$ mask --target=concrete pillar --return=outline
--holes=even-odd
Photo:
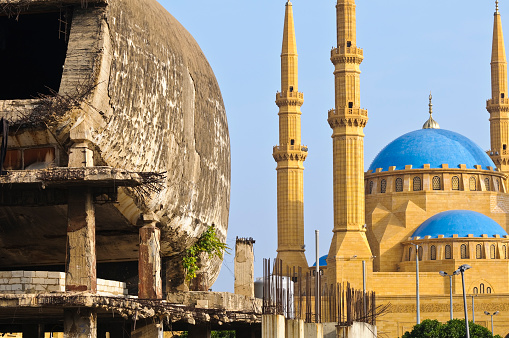
[[[22,329],[22,335],[23,337],[44,338],[44,324],[23,324]]]
[[[97,315],[95,310],[88,308],[71,308],[69,309],[64,309],[64,338],[97,338]]]
[[[211,331],[209,326],[199,325],[190,325],[188,329],[188,338],[210,338],[211,336]]]
[[[286,338],[307,338],[304,334],[304,321],[302,320],[286,320],[286,325],[285,332]]]
[[[254,257],[253,244],[256,242],[251,238],[237,238],[236,238],[234,272],[235,277],[234,288],[234,293],[252,298],[254,298]]]
[[[323,338],[323,327],[321,323],[305,323],[304,326],[304,336],[307,338]]]
[[[262,338],[285,338],[285,320],[284,316],[280,315],[262,315]]]
[[[97,289],[96,272],[95,212],[93,202],[93,198],[90,189],[86,187],[78,187],[69,189],[68,204],[67,252],[66,255],[66,291],[87,291],[95,293]]]
[[[131,333],[131,338],[164,338],[163,324],[159,323],[160,324],[153,323],[137,329]]]
[[[138,270],[139,274],[138,297],[142,299],[162,299],[161,261],[160,254],[160,229],[156,228],[157,219],[154,214],[145,214],[141,216],[141,224],[142,226],[139,231],[139,238],[140,242],[139,247],[139,257]]]

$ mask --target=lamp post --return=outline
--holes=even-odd
[[[463,264],[455,271],[461,273],[462,279],[463,296],[464,308],[465,321],[466,333],[466,338],[470,338],[469,328],[468,319],[467,304],[465,286],[464,272],[469,269],[471,268],[471,266],[467,264]]]
[[[493,336],[494,332],[493,319],[493,316],[497,315],[500,312],[498,311],[497,311],[492,314],[488,313],[490,312],[484,311],[485,314],[491,316],[491,331]]]
[[[439,274],[444,277],[449,277],[450,283],[450,320],[453,320],[453,306],[452,287],[452,280],[453,276],[458,274],[461,273],[457,270],[450,275],[443,271],[440,271]]]
[[[419,246],[418,244],[410,243],[416,247],[416,320],[417,324],[420,324],[420,305],[419,286]]]

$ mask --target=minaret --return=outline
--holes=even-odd
[[[490,125],[491,147],[489,154],[497,167],[503,172],[509,172],[509,107],[507,73],[507,65],[504,42],[502,27],[501,18],[498,8],[498,1],[496,1],[496,10],[494,14],[494,21],[492,51],[491,66],[491,79],[492,95],[491,99],[487,101],[487,109],[490,114]]]
[[[334,73],[335,79],[335,109],[328,111],[328,122],[333,131],[332,135],[333,143],[333,194],[334,220],[333,237],[327,260],[328,283],[349,281],[357,288],[362,288],[362,260],[367,262],[368,272],[372,271],[371,259],[372,255],[366,236],[365,221],[364,162],[363,130],[368,120],[367,110],[360,108],[360,65],[363,60],[363,50],[356,46],[356,6],[354,0],[337,0],[337,48],[333,48],[331,52],[331,60],[335,67]]]
[[[307,148],[301,145],[301,113],[300,108],[303,103],[303,94],[298,91],[298,60],[294,27],[292,4],[289,0],[286,5],[281,61],[281,92],[276,93],[276,104],[279,108],[279,146],[275,146],[273,150],[273,156],[277,164],[277,203],[278,225],[278,253],[277,258],[281,259],[286,266],[308,268],[308,266],[304,252],[304,226],[303,173],[304,168],[303,163],[307,155]]]

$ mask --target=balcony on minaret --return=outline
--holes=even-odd
[[[296,161],[305,161],[308,151],[308,147],[303,145],[299,145],[285,144],[286,145],[273,146],[273,157],[276,162],[283,161],[291,160]]]
[[[347,61],[342,58],[348,57],[346,58],[354,58],[351,62],[361,63],[363,59],[363,49],[355,46],[348,47],[346,46],[340,46],[331,50],[331,60],[334,64],[338,62],[339,61],[345,62]]]
[[[486,101],[486,104],[488,111],[490,108],[491,107],[499,105],[508,105],[509,107],[509,98],[503,97],[505,98],[498,98],[498,97],[494,99],[490,99]]]
[[[302,92],[294,91],[291,90],[289,91],[276,92],[276,100],[275,102],[278,107],[290,105],[295,105],[302,106],[302,105],[304,101],[304,95]]]
[[[328,116],[329,118],[339,116],[343,116],[347,117],[356,115],[359,116],[367,117],[369,115],[368,114],[366,109],[356,108],[345,108],[338,110],[334,109],[330,109],[328,112]]]

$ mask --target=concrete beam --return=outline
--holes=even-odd
[[[93,198],[90,189],[85,187],[77,187],[69,190],[68,201],[68,219],[67,238],[66,269],[66,291],[89,291],[95,293],[97,289],[96,262],[95,218],[95,212],[93,202]]]
[[[161,261],[160,252],[160,231],[156,226],[156,219],[154,215],[142,215],[142,219],[144,226],[139,229],[139,237],[140,241],[139,246],[139,255],[138,272],[139,276],[138,295],[139,299],[162,299]]]
[[[97,338],[97,315],[96,310],[88,308],[68,308],[64,310],[64,338]]]

